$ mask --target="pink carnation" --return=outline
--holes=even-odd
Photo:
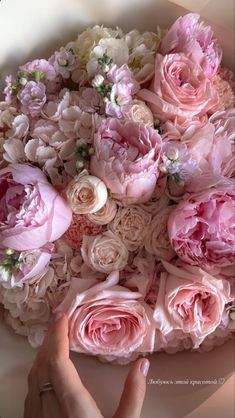
[[[101,178],[116,198],[121,200],[127,204],[147,201],[151,196],[155,187],[159,173],[158,164],[161,148],[161,137],[154,129],[141,123],[129,122],[120,122],[114,119],[109,119],[102,122],[95,137],[94,143],[95,149],[95,155],[91,160],[91,172]]]
[[[157,54],[155,64],[155,76],[149,90],[145,89],[139,92],[139,97],[148,102],[154,115],[164,121],[168,119],[174,120],[175,117],[186,118],[192,118],[199,115],[201,116],[217,105],[219,99],[217,92],[214,88],[210,80],[206,78],[201,68],[188,58],[184,53],[179,54],[172,54],[164,56]]]
[[[57,310],[65,312],[69,318],[69,330],[70,348],[74,351],[96,355],[100,355],[107,360],[112,360],[118,358],[129,358],[134,352],[141,353],[152,352],[154,347],[154,342],[155,328],[152,316],[152,310],[147,304],[140,300],[141,293],[132,291],[122,286],[118,285],[119,280],[119,276],[118,272],[113,272],[108,276],[106,280],[101,282],[93,279],[73,279],[69,290],[64,300]]]
[[[48,182],[45,176],[40,169],[21,164],[11,164],[7,167],[0,170],[0,186],[1,190],[0,199],[0,237],[2,246],[11,248],[20,251],[39,248],[49,242],[57,240],[68,228],[71,222],[72,216],[71,210],[67,204],[52,186]]]
[[[171,53],[185,53],[197,66],[199,63],[205,74],[205,76],[209,78],[216,74],[222,58],[222,51],[215,37],[211,28],[199,22],[200,17],[198,14],[190,13],[182,17],[179,17],[166,34],[162,40],[161,47],[161,51],[164,55]]]
[[[234,240],[235,232],[234,228],[235,220],[235,199],[234,182],[227,180],[225,183],[194,194],[186,194],[184,198],[170,215],[168,222],[168,231],[171,243],[174,249],[180,258],[192,265],[196,265],[206,270],[210,270],[216,267],[224,267],[234,263],[234,259],[235,245]],[[201,178],[199,183],[204,184]]]
[[[211,334],[217,327],[220,324],[226,303],[231,301],[229,294],[230,287],[228,282],[219,278],[215,278],[199,268],[183,264],[178,267],[163,261],[165,272],[161,273],[160,280],[159,290],[154,312],[154,316],[157,326],[164,335],[167,335],[173,331],[180,330],[191,336],[195,348],[198,348],[207,335]]]

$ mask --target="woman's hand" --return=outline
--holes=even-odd
[[[51,323],[46,337],[29,375],[28,384],[28,394],[26,398],[24,418],[102,418],[103,416],[90,394],[82,383],[76,369],[75,368],[69,357],[68,320],[66,316],[59,312],[55,314]],[[126,380],[124,388],[118,408],[113,418],[140,418],[141,411],[145,395],[146,385],[146,376],[148,372],[149,362],[147,359],[139,359],[132,367]],[[40,388],[43,384],[49,382],[53,385],[53,390],[40,393]]]

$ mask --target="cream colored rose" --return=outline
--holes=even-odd
[[[98,178],[94,176],[90,176],[86,170],[85,170],[73,179],[69,184],[66,190],[66,195],[72,209],[75,214],[87,214],[94,213],[100,210],[105,204],[107,200],[108,196],[107,189],[103,181]]]
[[[81,251],[82,256],[85,263],[93,269],[101,272],[108,273],[118,270],[122,270],[126,265],[128,261],[128,251],[124,243],[114,234],[110,231],[107,231],[102,234],[95,236],[84,236]]]
[[[174,257],[175,253],[170,243],[168,234],[167,229],[167,224],[169,216],[172,211],[172,207],[166,207],[161,210],[154,216],[152,221],[146,238],[145,245],[145,249],[151,254],[155,255],[157,259],[161,259],[169,261]]]
[[[130,206],[125,208],[119,208],[117,214],[115,218],[109,227],[124,243],[129,251],[134,251],[144,245],[145,238],[148,231],[148,226],[151,221],[151,215],[138,206]]]
[[[117,205],[113,199],[108,199],[105,205],[98,211],[94,213],[90,214],[88,214],[88,219],[92,222],[98,225],[106,225],[112,221],[115,217],[117,210]]]
[[[135,122],[143,123],[149,126],[153,126],[154,122],[154,118],[152,113],[148,106],[142,101],[140,100],[135,100],[129,105],[124,106],[123,113],[124,117],[127,119],[133,120]]]

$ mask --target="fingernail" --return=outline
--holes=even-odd
[[[64,312],[60,311],[57,311],[53,312],[51,319],[52,322],[56,322],[64,316]]]
[[[146,377],[148,373],[150,364],[149,360],[145,359],[143,359],[140,365],[140,370],[142,374]]]

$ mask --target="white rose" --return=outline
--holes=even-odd
[[[128,251],[124,243],[115,235],[111,231],[107,231],[102,234],[93,237],[89,236],[83,236],[83,241],[81,249],[81,252],[84,262],[93,269],[102,272],[107,273],[111,273],[112,271],[121,270],[125,267],[128,261]]]
[[[96,212],[102,208],[105,204],[107,200],[108,196],[107,189],[103,181],[98,178],[94,176],[90,176],[86,170],[85,170],[77,176],[71,181],[67,187],[66,192],[67,198],[74,213],[77,214],[87,214]]]
[[[158,212],[153,218],[149,228],[148,234],[146,238],[145,245],[145,249],[151,254],[155,255],[157,259],[161,259],[169,261],[170,259],[174,257],[175,253],[171,246],[169,239],[167,228],[167,224],[169,216],[172,211],[172,207],[166,207]]]
[[[106,225],[113,220],[116,215],[117,209],[117,205],[113,199],[108,199],[105,205],[98,211],[94,213],[90,214],[88,214],[88,219],[95,224],[100,225]]]
[[[132,120],[135,122],[143,123],[149,126],[153,126],[154,122],[154,118],[152,113],[149,107],[142,101],[138,100],[134,100],[129,104],[124,106],[122,112],[123,112],[123,116],[127,119]]]
[[[119,208],[116,216],[112,223],[109,226],[110,230],[114,232],[124,243],[129,251],[134,251],[143,246],[146,235],[148,231],[148,226],[151,221],[151,215],[138,206],[130,206],[125,208]]]

